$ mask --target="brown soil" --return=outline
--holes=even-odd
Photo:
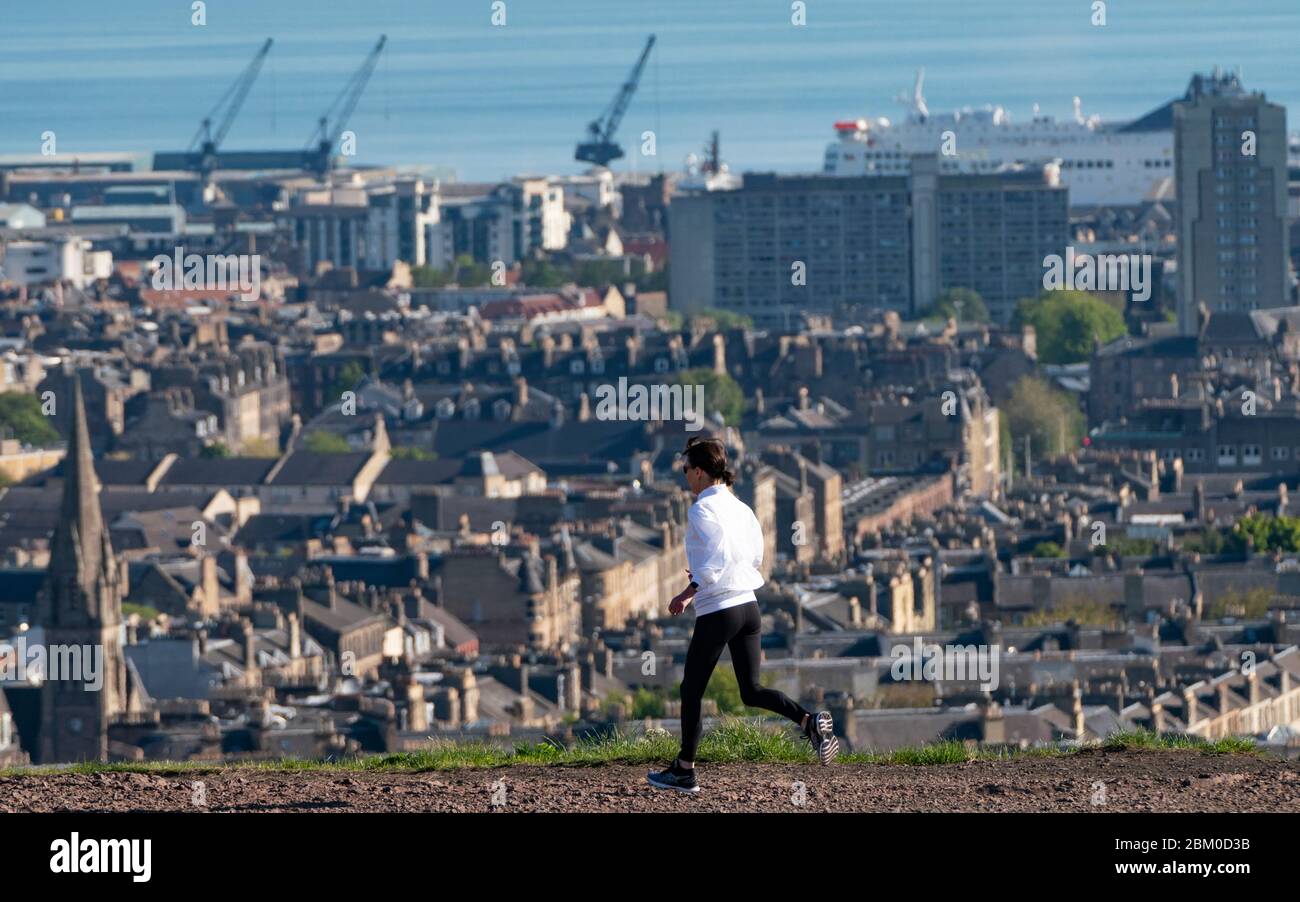
[[[423,812],[787,812],[800,810],[830,812],[1025,812],[1054,811],[1191,812],[1300,811],[1300,764],[1268,757],[1204,755],[1196,752],[1137,752],[1087,751],[1067,757],[1018,759],[937,766],[700,765],[701,792],[696,796],[651,789],[644,779],[649,766],[527,767],[418,773],[280,772],[233,770],[178,776],[127,773],[30,775],[0,778],[0,812],[114,811]],[[194,804],[200,781],[205,805]]]

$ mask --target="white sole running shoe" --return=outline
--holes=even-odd
[[[811,743],[821,764],[828,765],[835,759],[839,751],[839,740],[834,734],[834,727],[832,715],[827,711],[821,711],[812,715],[804,732],[805,736]]]
[[[691,794],[698,794],[700,789],[693,773],[686,775],[678,775],[671,767],[663,771],[648,773],[647,779],[651,786],[657,789],[668,789]]]

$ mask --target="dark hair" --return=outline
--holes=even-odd
[[[688,440],[685,450],[682,453],[689,465],[700,469],[714,479],[719,479],[729,487],[734,484],[736,473],[728,467],[726,449],[720,439],[695,437]]]

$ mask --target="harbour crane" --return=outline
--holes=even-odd
[[[268,38],[241,75],[230,86],[203,120],[186,152],[193,162],[193,167],[207,176],[217,167],[217,156],[220,146],[242,106],[273,44],[273,39]],[[212,123],[222,114],[218,125],[214,128]]]
[[[380,39],[331,105],[319,119],[317,129],[309,141],[308,150],[314,149],[313,162],[318,174],[326,174],[334,167],[334,152],[340,141],[347,123],[372,75],[386,42],[386,35],[381,35]],[[334,124],[331,129],[331,116]]]
[[[657,38],[652,34],[648,39],[639,59],[613,100],[600,117],[589,124],[587,130],[587,139],[577,145],[575,159],[580,162],[587,162],[605,168],[611,161],[624,157],[624,151],[614,140],[615,133],[636,91],[649,55]]]

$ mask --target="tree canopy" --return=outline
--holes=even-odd
[[[1300,517],[1280,516],[1272,516],[1256,513],[1241,518],[1234,524],[1231,535],[1234,540],[1229,542],[1229,546],[1244,547],[1246,538],[1253,540],[1254,551],[1260,552],[1280,550],[1286,552],[1300,551]]]
[[[10,392],[0,394],[0,432],[34,446],[39,446],[57,443],[61,438],[49,418],[43,415],[41,403],[37,396]]]
[[[944,290],[929,307],[922,311],[922,317],[927,319],[956,320],[960,323],[984,323],[989,321],[990,317],[986,304],[978,293],[970,289],[956,287]]]
[[[1036,333],[1038,359],[1044,364],[1065,364],[1083,362],[1090,358],[1096,341],[1106,343],[1123,336],[1127,331],[1123,317],[1118,311],[1102,300],[1086,292],[1071,290],[1045,291],[1037,298],[1021,300],[1013,318],[1015,326],[1032,325]]]
[[[1043,379],[1033,376],[1024,376],[1014,385],[1010,399],[1001,411],[1006,423],[1014,459],[1019,460],[1023,452],[1025,436],[1029,437],[1031,457],[1035,458],[1065,454],[1078,447],[1085,430],[1084,416],[1070,395],[1056,389]]]
[[[345,438],[335,433],[323,431],[317,431],[308,434],[304,440],[304,447],[309,451],[320,454],[346,454],[354,450]]]
[[[738,426],[743,415],[745,402],[743,391],[737,382],[728,374],[719,374],[706,367],[682,371],[677,378],[677,382],[684,386],[699,384],[704,386],[704,407],[709,413],[720,412],[728,425]]]

